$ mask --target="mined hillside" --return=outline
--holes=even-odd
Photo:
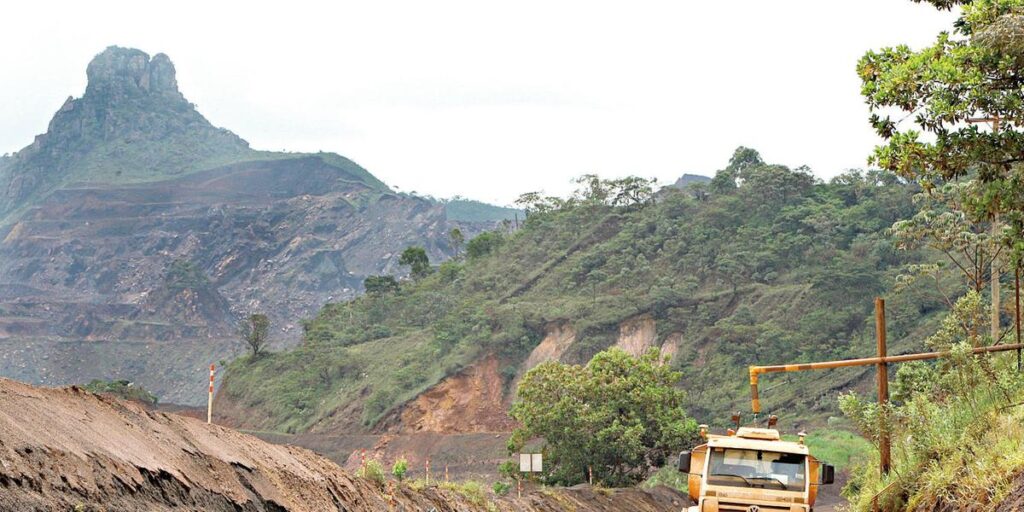
[[[219,392],[217,411],[243,427],[281,432],[340,433],[488,432],[508,430],[508,422],[494,412],[507,410],[512,386],[527,369],[547,359],[581,363],[613,344],[635,353],[651,348],[661,349],[683,371],[691,416],[710,423],[724,423],[730,411],[747,409],[746,365],[864,356],[873,352],[872,298],[890,291],[895,277],[924,256],[896,250],[885,231],[895,221],[912,215],[914,187],[882,172],[847,173],[827,183],[817,182],[808,171],[767,164],[754,151],[742,149],[710,184],[667,189],[638,201],[618,200],[636,192],[592,180],[571,200],[535,197],[525,224],[518,231],[484,233],[466,245],[466,260],[447,262],[427,278],[345,303],[330,304],[305,325],[305,343],[296,349],[233,362]],[[836,391],[856,385],[864,371],[850,370],[769,378],[761,396],[767,410],[781,413],[788,428],[835,413]],[[908,349],[918,329],[940,309],[940,298],[927,289],[912,286],[889,299],[890,341],[893,352]],[[490,386],[501,381],[500,394]]]
[[[149,412],[132,403],[95,395],[77,388],[59,389],[36,388],[0,378],[0,500],[4,510],[161,511],[165,510],[220,511],[370,511],[395,510],[478,511],[506,510],[511,511],[603,510],[674,511],[685,505],[683,495],[663,488],[655,491],[629,490],[605,494],[584,489],[534,492],[517,499],[499,499],[483,494],[428,486],[417,491],[391,482],[383,488],[365,479],[354,478],[326,459],[300,448],[269,444],[234,430],[171,414]]]
[[[301,336],[297,320],[314,314],[324,303],[355,297],[367,275],[398,271],[397,256],[407,245],[422,245],[435,261],[453,253],[446,235],[456,225],[470,235],[495,223],[453,222],[445,211],[451,206],[432,200],[396,194],[356,163],[334,154],[271,153],[253,150],[234,133],[212,126],[178,90],[174,67],[166,55],[149,56],[138,50],[110,47],[88,64],[88,85],[82,98],[69,98],[34,143],[0,163],[0,375],[38,383],[71,383],[114,378],[139,382],[168,402],[197,403],[205,399],[204,371],[210,363],[231,358],[242,349],[235,333],[238,316],[264,311],[273,321],[272,341],[279,346],[292,346]],[[505,211],[475,203],[473,211],[461,213],[470,220]]]

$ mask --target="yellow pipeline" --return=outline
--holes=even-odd
[[[935,359],[948,356],[950,352],[944,351],[890,356],[865,358],[809,363],[763,366],[749,366],[749,373],[751,392],[752,411],[756,414],[761,412],[758,388],[759,375],[763,373],[788,372],[827,369],[843,367],[876,365],[880,363],[897,363],[920,360]],[[972,353],[977,354],[1024,349],[1024,343],[1019,344],[999,345],[973,348]]]

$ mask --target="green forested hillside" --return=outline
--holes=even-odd
[[[523,213],[513,208],[500,207],[481,202],[460,197],[456,197],[448,200],[444,200],[446,215],[449,220],[465,222],[499,222],[504,220],[513,221],[518,214],[521,218]]]
[[[645,313],[654,317],[659,337],[678,332],[682,339],[674,364],[682,370],[690,414],[701,421],[721,423],[729,411],[747,407],[746,365],[867,355],[873,350],[872,297],[890,290],[897,275],[922,256],[896,250],[886,231],[895,221],[912,216],[914,187],[882,172],[849,172],[823,184],[806,170],[764,163],[756,152],[742,147],[710,183],[652,193],[646,180],[603,181],[585,176],[580,192],[568,199],[523,196],[529,217],[518,231],[486,233],[467,243],[465,261],[446,261],[424,279],[403,282],[396,292],[385,287],[349,303],[330,304],[305,324],[305,343],[295,350],[235,361],[230,367],[220,395],[253,411],[252,417],[263,417],[260,428],[300,431],[343,409],[370,426],[387,411],[488,352],[500,355],[508,384],[552,321],[569,322],[578,336],[562,359],[582,362],[615,342],[621,322]],[[783,408],[790,417],[813,410],[819,416],[835,411],[835,389],[851,384],[860,374],[855,371],[782,377],[765,387],[765,408]],[[940,307],[938,296],[912,287],[890,302],[890,337],[896,349]]]

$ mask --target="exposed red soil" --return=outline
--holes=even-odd
[[[506,412],[510,405],[499,366],[499,359],[493,354],[482,359],[465,370],[443,380],[402,407],[397,421],[385,421],[379,430],[388,433],[439,432],[453,434],[491,432],[508,432],[515,428],[515,423]]]

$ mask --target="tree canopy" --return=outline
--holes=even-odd
[[[380,275],[376,276],[369,276],[364,279],[364,288],[367,294],[378,295],[391,292],[396,292],[399,288],[399,284],[393,276],[389,275]]]
[[[687,417],[683,409],[684,392],[675,387],[682,374],[667,366],[655,348],[636,359],[616,347],[598,354],[586,365],[569,365],[553,361],[542,364],[526,373],[518,388],[518,400],[512,405],[511,416],[521,423],[509,440],[509,448],[512,453],[521,450],[528,441],[541,437],[544,441],[545,479],[550,483],[571,485],[587,481],[591,469],[595,483],[611,486],[633,485],[645,479],[649,468],[664,465],[670,454],[689,447],[696,438],[696,422]]]
[[[410,273],[413,278],[422,278],[429,274],[431,269],[429,259],[425,250],[423,247],[411,246],[406,248],[400,256],[399,263],[410,268]]]
[[[240,327],[240,333],[243,339],[251,351],[254,357],[259,356],[264,349],[268,340],[270,322],[268,318],[265,314],[255,313],[249,315],[242,323]]]
[[[868,52],[858,63],[858,72],[862,81],[862,93],[872,111],[870,122],[887,143],[877,148],[873,160],[884,168],[908,177],[927,180],[950,179],[974,172],[985,182],[1003,179],[1013,165],[1024,160],[1024,134],[1019,130],[1024,119],[1024,77],[1019,72],[1024,56],[1024,0],[986,0],[965,3],[953,33],[941,32],[933,45],[917,51],[903,45]],[[932,2],[941,7],[947,7],[954,2]],[[915,127],[907,126],[902,122],[911,118]],[[928,132],[933,138],[922,138],[922,132]],[[893,120],[893,113],[899,113],[899,119]]]

